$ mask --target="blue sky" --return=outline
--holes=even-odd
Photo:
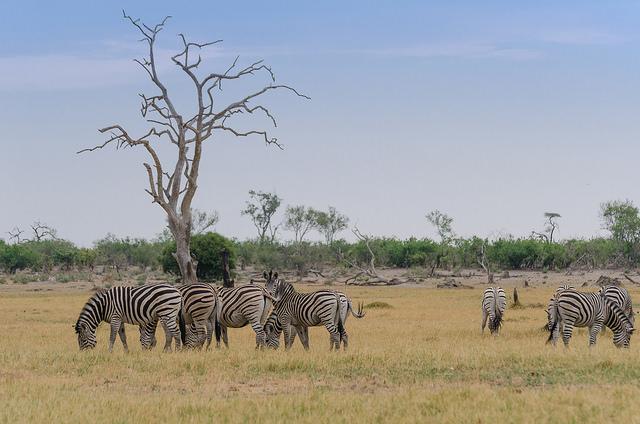
[[[220,137],[207,144],[195,206],[221,214],[218,232],[240,238],[253,237],[253,226],[241,213],[249,188],[276,192],[288,203],[324,208],[333,204],[364,232],[399,237],[435,235],[423,216],[435,208],[451,214],[458,234],[494,237],[510,233],[520,237],[542,227],[545,210],[562,213],[560,237],[586,237],[602,233],[597,210],[602,201],[628,198],[639,203],[637,166],[640,104],[638,4],[630,2],[370,2],[229,2],[193,1],[186,7],[163,1],[137,1],[126,12],[153,24],[165,15],[173,16],[158,45],[165,58],[178,47],[176,33],[184,32],[193,40],[225,39],[223,46],[210,52],[202,69],[223,70],[238,53],[244,62],[263,57],[281,82],[291,84],[312,97],[310,102],[282,94],[272,95],[267,103],[280,119],[276,135],[286,145],[283,152],[259,142]],[[57,227],[61,235],[85,246],[109,232],[150,238],[164,227],[162,211],[146,197],[142,152],[110,150],[79,156],[73,152],[102,141],[96,129],[116,121],[137,132],[146,129],[139,117],[137,92],[152,93],[149,83],[131,59],[144,53],[135,31],[120,18],[124,3],[74,1],[46,2],[5,2],[0,24],[0,176],[6,183],[0,196],[0,234],[39,219]],[[190,105],[189,86],[167,61],[161,69],[183,108]],[[225,93],[229,97],[267,82],[258,78]]]

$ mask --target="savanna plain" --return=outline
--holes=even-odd
[[[556,287],[518,288],[522,307],[507,309],[501,334],[497,338],[480,332],[482,284],[469,289],[437,289],[413,286],[381,287],[335,287],[368,306],[364,319],[349,318],[350,348],[345,352],[329,352],[328,334],[321,328],[310,329],[311,351],[305,352],[297,340],[292,351],[255,351],[255,337],[249,328],[229,330],[230,348],[164,353],[160,349],[141,351],[137,328],[127,325],[130,353],[126,355],[118,339],[112,355],[107,352],[108,326],[104,323],[99,328],[97,349],[80,353],[72,326],[91,291],[83,289],[42,292],[11,290],[0,292],[0,421],[5,422],[442,422],[640,422],[640,342],[633,340],[628,351],[614,348],[609,330],[600,335],[597,346],[589,350],[586,331],[575,331],[569,350],[544,344],[548,335],[542,328],[546,322],[545,305]],[[640,289],[629,288],[633,299],[640,299]],[[297,285],[300,291],[315,290],[317,286]],[[161,344],[165,335],[158,332]]]

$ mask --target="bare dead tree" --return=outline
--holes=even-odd
[[[33,236],[32,240],[38,242],[43,240],[48,237],[53,240],[57,239],[57,231],[52,227],[39,221],[37,221],[30,225],[32,230]]]
[[[486,256],[486,241],[483,241],[481,247],[480,254],[477,258],[478,262],[487,274],[487,284],[493,284],[494,280],[493,274],[490,269],[490,265],[488,260]]]
[[[257,102],[264,94],[278,90],[284,90],[304,98],[309,98],[287,85],[275,84],[275,76],[271,69],[260,60],[242,68],[238,66],[238,56],[223,73],[200,74],[199,70],[202,60],[199,50],[217,44],[222,40],[205,43],[189,42],[183,34],[178,34],[183,48],[170,59],[194,86],[194,111],[179,111],[170,92],[158,72],[156,51],[155,46],[158,35],[165,27],[168,17],[155,26],[149,26],[129,16],[123,11],[124,19],[130,22],[141,35],[148,48],[148,56],[134,60],[147,75],[157,90],[153,95],[140,94],[141,102],[141,115],[151,127],[141,136],[132,136],[122,125],[116,124],[105,127],[98,131],[110,135],[105,142],[92,148],[84,149],[77,153],[94,151],[114,144],[116,148],[141,147],[148,153],[150,161],[143,163],[147,174],[149,187],[144,191],[166,212],[169,228],[176,242],[175,256],[184,283],[196,282],[196,262],[190,252],[192,217],[191,205],[198,187],[197,183],[202,155],[203,143],[217,133],[228,133],[238,137],[258,136],[267,144],[282,148],[276,137],[271,137],[266,130],[242,130],[232,123],[235,116],[261,114],[276,128],[276,119],[267,107]],[[239,99],[219,107],[216,94],[222,90],[224,83],[245,79],[261,73],[270,78],[270,84]],[[172,162],[163,164],[157,152],[157,145],[162,142],[174,145],[177,153]]]
[[[24,241],[25,241],[22,237],[23,232],[24,234],[24,230],[22,230],[18,227],[14,227],[14,228],[6,233],[9,235],[9,240],[13,242],[18,244]]]
[[[352,231],[359,241],[363,242],[369,253],[369,261],[368,266],[362,266],[357,263],[357,261],[352,261],[346,258],[340,250],[338,252],[339,257],[348,265],[358,271],[355,275],[347,279],[344,284],[348,284],[352,280],[356,280],[359,276],[365,275],[371,278],[375,279],[376,283],[388,284],[390,282],[379,275],[375,267],[375,255],[370,245],[371,236],[363,234],[357,227],[354,227]]]

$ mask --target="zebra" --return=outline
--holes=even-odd
[[[140,325],[141,343],[144,348],[149,348],[155,345],[155,338],[151,338],[149,329],[152,325],[154,329],[158,320],[162,323],[166,336],[165,351],[170,351],[172,340],[175,340],[176,351],[181,347],[181,337],[177,322],[182,302],[181,292],[169,284],[157,284],[138,287],[115,287],[105,290],[98,290],[85,304],[74,327],[77,335],[80,350],[92,349],[97,345],[96,330],[99,324],[103,321],[110,323],[111,331],[108,350],[112,351],[116,335],[118,333],[125,349],[128,353],[124,323]]]
[[[606,298],[610,301],[618,305],[623,311],[633,326],[635,323],[635,315],[633,309],[632,301],[631,297],[629,293],[625,288],[617,286],[610,285],[608,286],[603,286],[599,291],[599,293],[603,293]]]
[[[562,334],[564,345],[568,346],[574,327],[589,327],[589,346],[595,345],[597,336],[604,326],[609,327],[613,333],[613,342],[616,347],[629,347],[630,338],[634,330],[633,325],[619,305],[611,301],[602,293],[584,293],[569,289],[561,292],[556,298],[554,311],[551,315],[552,320],[548,342],[553,342],[554,346],[558,326],[562,324]]]
[[[210,321],[212,325],[216,326],[216,346],[220,347],[220,337],[227,348],[228,346],[227,328],[240,328],[250,324],[256,335],[256,348],[260,348],[264,347],[266,338],[263,327],[268,315],[269,309],[274,298],[266,289],[256,285],[249,284],[240,287],[228,288],[223,287],[217,288],[218,304],[215,313],[210,316]]]
[[[210,317],[216,312],[217,300],[217,294],[215,290],[211,285],[204,283],[196,283],[177,287],[183,298],[183,306],[179,317],[179,321],[182,337],[182,341],[185,347],[194,348],[200,348],[207,342],[206,348],[208,349],[212,341],[213,327],[214,323],[211,322]]]
[[[346,323],[349,313],[359,320],[366,315],[362,302],[358,304],[358,310],[354,311],[351,300],[343,293],[337,291],[340,301],[340,315],[343,326],[340,338],[344,349],[346,350],[348,346],[348,335],[344,327]],[[267,336],[267,345],[271,348],[277,349],[279,346],[279,339],[282,332],[282,324],[278,318],[275,308],[271,313],[265,325],[265,332]],[[308,327],[304,326],[292,326],[291,343],[295,341],[296,334],[298,335],[305,350],[309,349]]]
[[[490,332],[497,335],[502,324],[502,320],[506,305],[506,295],[504,290],[500,287],[490,287],[484,290],[482,305],[482,324],[481,328],[483,333],[487,322],[487,317],[489,320],[488,324]]]
[[[553,297],[549,300],[547,307],[547,312],[548,322],[545,328],[549,331],[551,331],[552,325],[552,315],[554,314],[556,298],[562,291],[567,290],[575,290],[575,287],[571,285],[561,285],[556,289]],[[556,327],[557,332],[554,339],[558,338],[560,333],[562,330],[561,326]]]
[[[309,293],[297,293],[292,285],[282,280],[278,280],[275,290],[274,311],[275,316],[269,324],[269,345],[274,346],[279,336],[277,329],[279,323],[284,334],[286,350],[290,349],[293,342],[292,326],[301,338],[304,347],[308,347],[308,334],[305,327],[324,325],[330,334],[330,349],[340,350],[341,334],[345,334],[343,322],[341,315],[341,301],[338,292],[327,290],[321,290]],[[360,315],[365,316],[360,309]]]

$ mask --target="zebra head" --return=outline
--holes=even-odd
[[[77,337],[80,350],[84,350],[96,348],[95,347],[97,343],[96,334],[96,330],[94,327],[92,330],[91,326],[84,322],[79,319],[75,325],[75,330]]]
[[[264,325],[264,330],[266,337],[266,344],[269,348],[278,349],[279,347],[279,340],[282,329],[275,310],[272,310]]]
[[[621,348],[628,348],[630,344],[630,339],[635,329],[634,328],[632,323],[619,306],[615,302],[611,302],[605,297],[603,297],[606,306],[608,307],[610,316],[607,325],[613,330],[613,342],[616,347]]]
[[[275,294],[276,286],[277,286],[279,281],[278,274],[276,271],[274,274],[273,270],[270,270],[268,274],[265,270],[263,273],[263,277],[265,278],[266,282],[265,288],[270,295],[274,295]]]

